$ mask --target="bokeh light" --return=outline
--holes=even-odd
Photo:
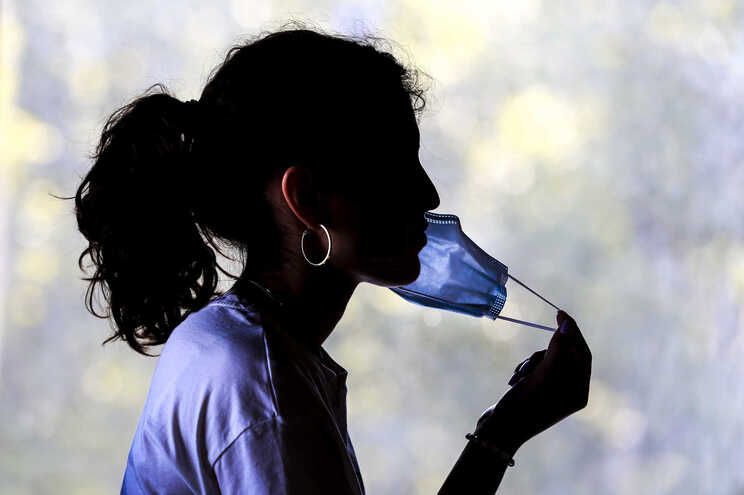
[[[397,56],[433,77],[421,123],[421,161],[440,193],[440,213],[457,213],[467,234],[516,276],[576,317],[594,355],[589,405],[522,446],[498,493],[587,494],[744,494],[744,359],[744,143],[742,139],[744,76],[744,2],[734,0],[610,2],[416,1],[412,0],[147,2],[10,0],[2,2],[0,23],[0,361],[0,493],[105,493],[119,490],[130,445],[157,360],[134,354],[121,342],[99,345],[110,333],[109,322],[94,318],[83,309],[85,286],[76,261],[85,244],[76,229],[71,204],[50,196],[69,196],[91,164],[88,159],[107,115],[155,82],[163,82],[182,100],[197,97],[210,71],[231,44],[295,18],[348,34],[372,33],[390,39]],[[414,306],[385,288],[361,284],[324,348],[348,370],[348,424],[368,494],[436,493],[457,459],[480,413],[503,395],[515,365],[549,343],[548,331]],[[517,285],[509,284],[504,315],[550,325],[556,321],[552,309]]]

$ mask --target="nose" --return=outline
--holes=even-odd
[[[402,180],[397,185],[402,188],[401,193],[406,197],[406,208],[416,212],[416,216],[421,215],[426,211],[436,209],[440,204],[440,198],[437,189],[422,166],[418,161],[414,167],[407,168]]]
[[[426,211],[436,209],[440,204],[440,198],[436,188],[431,180],[422,167],[420,165],[420,170],[422,171],[423,179],[422,194],[424,201],[424,208]]]
[[[440,198],[436,189],[432,183],[432,198],[431,196],[432,201],[431,206],[426,210],[432,210],[438,208],[440,204]]]

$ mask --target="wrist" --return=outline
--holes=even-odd
[[[519,422],[510,416],[499,403],[487,412],[489,416],[480,421],[473,433],[491,445],[513,456],[525,441],[518,432],[517,423]]]
[[[515,466],[514,456],[515,452],[511,452],[499,447],[495,446],[481,437],[476,433],[467,433],[465,436],[469,441],[479,445],[483,449],[487,451],[499,461],[505,463],[509,466]]]

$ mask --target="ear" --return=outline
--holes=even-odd
[[[315,229],[319,227],[316,221],[316,194],[313,188],[313,180],[311,172],[305,167],[301,165],[291,165],[284,173],[281,184],[282,194],[287,204],[297,218],[309,228]]]

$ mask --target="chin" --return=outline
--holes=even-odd
[[[415,281],[418,277],[421,271],[421,264],[418,255],[421,249],[412,249],[401,252],[395,256],[378,257],[369,260],[364,270],[365,276],[361,279],[372,284],[385,287],[395,287],[407,285]]]
[[[393,280],[387,286],[394,287],[408,285],[417,279],[421,270],[421,265],[417,255],[418,251],[413,251],[413,254],[409,253],[405,256],[397,259],[388,266],[392,268],[389,278]]]

